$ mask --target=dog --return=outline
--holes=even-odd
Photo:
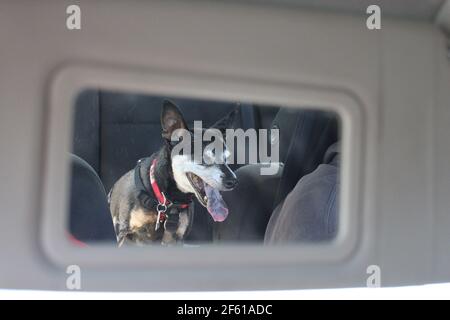
[[[180,109],[171,101],[165,100],[162,105],[161,118],[163,145],[161,149],[149,157],[139,160],[135,168],[124,175],[113,185],[108,197],[114,226],[119,247],[125,243],[142,245],[151,244],[173,245],[182,242],[192,226],[194,210],[193,197],[197,198],[198,202],[206,208],[214,221],[219,222],[225,220],[228,214],[228,209],[219,191],[231,191],[238,182],[235,174],[228,165],[225,157],[220,161],[205,161],[204,157],[211,156],[211,152],[204,141],[201,142],[202,159],[197,159],[193,152],[184,150],[179,153],[172,152],[183,139],[190,138],[193,146],[195,134],[193,130],[189,130]],[[240,108],[236,108],[212,127],[224,132],[234,122]],[[188,135],[181,138],[176,134],[183,128]],[[222,139],[225,155],[229,155],[225,144]]]

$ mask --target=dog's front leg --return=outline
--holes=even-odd
[[[176,231],[176,237],[181,240],[184,239],[187,229],[189,225],[189,218],[187,212],[187,210],[183,211],[185,212],[180,213],[179,218],[179,223],[178,227]]]
[[[163,236],[161,244],[165,246],[168,246],[175,245],[177,241],[176,236],[176,234],[167,230],[165,230]]]
[[[179,214],[179,218],[178,227],[177,227],[175,232],[170,231],[166,230],[164,232],[162,241],[162,245],[173,245],[183,240],[186,232],[189,225],[189,218],[187,213],[187,209],[185,211]]]

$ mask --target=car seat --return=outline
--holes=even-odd
[[[106,194],[105,190],[101,181],[97,174],[87,162],[75,155],[70,154],[69,159],[71,166],[71,171],[69,225],[69,231],[72,240],[76,240],[76,243],[83,243],[97,241],[116,241],[116,239]]]
[[[321,162],[328,147],[338,140],[338,121],[334,114],[322,111],[281,108],[273,121],[271,128],[279,130],[279,141],[280,161],[284,164],[278,174],[271,176],[260,176],[259,165],[247,165],[238,169],[236,173],[240,184],[231,192],[222,193],[225,201],[229,205],[230,213],[226,221],[214,226],[214,241],[251,241],[256,242],[263,241],[268,223],[274,209],[287,195],[294,187],[301,177],[313,171]]]
[[[334,143],[327,151],[321,164],[312,172],[302,177],[291,192],[278,205],[272,214],[269,221],[265,235],[265,244],[278,244],[290,242],[315,242],[328,241],[332,239],[336,236],[338,223],[339,195],[340,185],[339,170],[340,160],[340,148],[338,143]]]

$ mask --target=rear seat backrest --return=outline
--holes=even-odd
[[[70,153],[69,158],[72,172],[71,179],[71,187],[69,213],[69,232],[76,240],[84,242],[97,241],[115,241],[115,234],[107,200],[107,195],[101,181],[96,173],[90,165],[82,159]]]
[[[101,144],[101,167],[100,175],[107,189],[111,188],[115,181],[126,172],[135,166],[137,159],[150,155],[158,150],[162,145],[160,118],[161,106],[165,98],[142,95],[107,93],[101,92],[100,96]],[[203,128],[208,128],[220,118],[225,115],[235,107],[234,103],[215,102],[169,98],[179,106],[189,127],[193,127],[195,121],[202,121]],[[245,127],[253,124],[246,123]]]
[[[160,114],[162,102],[166,97],[154,97],[146,95],[107,92],[94,90],[87,90],[80,95],[78,99],[75,113],[74,153],[84,159],[97,171],[105,186],[106,190],[110,189],[117,179],[133,167],[138,159],[149,155],[157,151],[162,145],[160,121]],[[183,113],[189,126],[193,126],[194,120],[202,120],[204,127],[208,127],[235,107],[235,103],[206,101],[174,98],[169,98],[179,106]],[[252,105],[242,104],[241,109],[241,128],[246,129],[255,127]]]
[[[321,162],[328,147],[338,140],[338,120],[335,114],[322,111],[308,110],[298,110],[285,108],[281,109],[274,120],[272,127],[280,129],[280,161],[284,162],[284,167],[283,172],[277,192],[273,208],[275,208],[288,194],[302,177],[316,169]]]
[[[74,116],[73,141],[72,152],[85,161],[99,174],[100,172],[100,108],[98,99],[99,97],[98,91],[94,90],[86,90],[79,95],[76,101],[76,105],[73,112]]]
[[[76,103],[75,118],[75,133],[73,141],[73,152],[87,161],[99,175],[108,193],[112,186],[122,175],[135,166],[137,160],[150,155],[158,150],[162,145],[160,118],[162,102],[166,97],[154,97],[146,95],[141,95],[107,92],[95,90],[87,90],[80,95]],[[203,120],[203,127],[208,127],[224,116],[235,107],[235,103],[205,101],[171,98],[181,108],[189,126],[193,126],[194,120]],[[186,241],[210,241],[212,237],[212,220],[204,208],[200,204],[196,203],[193,229]],[[241,111],[240,128],[246,129],[255,127],[255,123],[252,105],[241,104]]]

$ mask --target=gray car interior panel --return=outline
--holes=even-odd
[[[449,20],[449,1],[430,0],[372,1],[175,1],[77,1],[82,11],[82,30],[67,30],[65,23],[67,1],[0,1],[0,211],[0,288],[66,290],[67,266],[77,263],[82,271],[82,289],[89,291],[133,291],[286,289],[366,287],[368,266],[380,266],[382,286],[415,285],[450,281],[450,168],[450,68],[447,33],[443,31]],[[270,127],[279,106],[320,109],[340,114],[342,137],[339,226],[336,239],[328,244],[288,246],[254,246],[250,244],[180,248],[129,248],[119,250],[111,245],[100,244],[84,249],[71,247],[66,232],[70,199],[70,172],[75,166],[91,178],[99,197],[98,208],[105,208],[104,198],[114,180],[140,156],[156,147],[147,145],[145,139],[135,141],[142,153],[119,157],[125,150],[117,150],[111,141],[127,136],[131,129],[101,107],[105,102],[118,112],[126,112],[130,105],[137,106],[133,117],[149,122],[134,95],[117,97],[104,91],[118,91],[156,97],[178,97],[219,102],[211,106],[211,115],[224,113],[237,101],[241,101],[245,110],[242,126]],[[381,30],[367,30],[365,9],[370,4],[379,4],[382,9]],[[144,137],[157,129],[155,124],[148,123],[138,131]],[[83,134],[72,137],[74,119],[83,119],[76,122]],[[79,113],[73,112],[77,96],[83,107]],[[112,238],[112,233],[105,232],[104,238]],[[257,106],[272,106],[263,111]],[[106,185],[100,185],[97,174]]]

